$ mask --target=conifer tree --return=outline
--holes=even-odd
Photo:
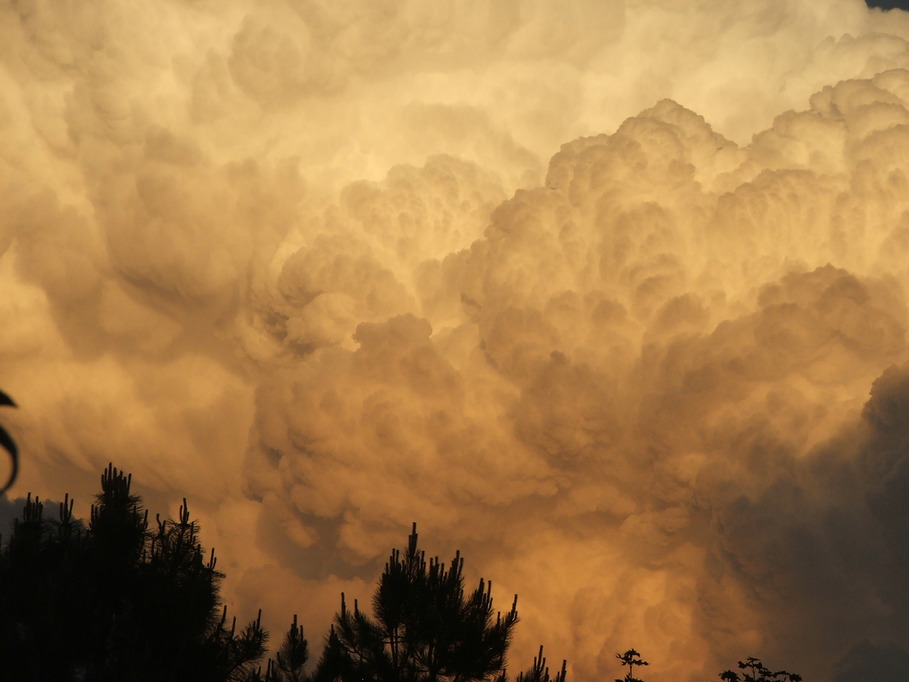
[[[519,674],[515,682],[565,682],[567,674],[567,661],[563,660],[561,668],[555,677],[550,677],[549,669],[546,663],[546,659],[543,653],[543,647],[541,644],[538,655],[534,659],[532,667],[528,670]],[[505,682],[504,677],[502,682]]]
[[[0,551],[0,678],[20,681],[155,682],[162,680],[204,682],[246,681],[264,653],[267,636],[259,617],[238,631],[235,618],[228,625],[226,609],[219,608],[219,584],[224,575],[217,571],[214,550],[206,556],[198,539],[199,530],[184,501],[177,520],[157,520],[155,532],[148,529],[148,515],[142,508],[140,498],[131,493],[131,478],[110,465],[101,476],[101,488],[87,526],[73,516],[73,503],[67,495],[59,509],[58,520],[45,519],[43,502],[30,496],[7,544]]]
[[[355,600],[353,610],[347,607],[344,595],[315,674],[316,682],[344,682],[355,679],[388,682],[435,682],[439,680],[473,681],[502,678],[512,631],[518,620],[516,596],[509,612],[494,614],[490,584],[482,579],[472,592],[464,591],[463,558],[457,552],[448,567],[436,558],[428,560],[419,548],[415,523],[405,551],[393,550],[373,599],[373,617],[366,616]]]
[[[280,648],[276,653],[275,658],[269,660],[264,682],[305,682],[309,679],[305,674],[305,666],[309,659],[308,644],[304,636],[302,627],[298,626],[296,614]]]

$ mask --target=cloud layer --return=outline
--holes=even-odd
[[[150,508],[173,508],[187,495],[227,573],[226,595],[242,614],[262,605],[276,629],[296,610],[316,642],[344,590],[367,599],[389,548],[402,544],[414,520],[430,553],[464,552],[469,570],[493,579],[502,604],[518,592],[522,617],[512,667],[527,666],[539,642],[581,682],[617,675],[614,653],[635,646],[651,661],[648,680],[703,680],[750,654],[818,680],[839,679],[872,651],[895,681],[907,660],[907,473],[909,218],[909,17],[852,1],[542,3],[306,2],[155,2],[138,7],[112,0],[101,4],[15,3],[0,8],[0,292],[0,382],[21,408],[5,418],[24,451],[19,493],[74,494],[83,513],[108,460],[133,473]]]

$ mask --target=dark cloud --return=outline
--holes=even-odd
[[[894,682],[905,679],[909,671],[909,655],[900,645],[890,642],[880,645],[871,644],[867,639],[853,645],[837,664],[837,674],[833,677],[833,682],[842,682],[854,680],[858,682]]]

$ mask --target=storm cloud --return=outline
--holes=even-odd
[[[22,473],[11,495],[73,496],[83,516],[108,460],[131,473],[149,508],[173,510],[188,496],[225,573],[224,596],[241,615],[262,606],[275,629],[297,611],[314,642],[328,625],[342,590],[366,600],[391,546],[401,546],[414,520],[431,555],[461,550],[472,573],[492,579],[502,604],[518,592],[521,620],[511,658],[514,669],[528,665],[539,643],[580,682],[617,676],[614,653],[635,646],[650,662],[648,680],[704,680],[751,654],[815,680],[839,680],[872,654],[881,662],[877,682],[904,678],[906,670],[909,458],[909,14],[868,9],[858,0],[527,2],[109,1],[94,3],[15,2],[0,7],[0,385],[20,406],[3,417],[22,449]]]

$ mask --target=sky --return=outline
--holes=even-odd
[[[867,4],[869,8],[877,8],[887,10],[897,9],[907,11],[909,11],[909,3],[905,0],[868,0],[866,4]]]
[[[133,473],[134,487],[152,510],[175,514],[184,496],[226,573],[223,595],[241,621],[263,607],[266,624],[280,631],[297,612],[315,651],[344,593],[368,602],[389,550],[403,545],[413,521],[429,554],[448,558],[460,548],[470,579],[489,578],[502,609],[520,595],[511,670],[527,668],[541,642],[550,660],[568,659],[570,679],[585,682],[619,676],[615,653],[634,647],[648,659],[647,682],[706,680],[750,655],[818,682],[909,677],[909,357],[909,13],[868,8],[859,0],[632,0],[597,1],[181,0],[62,2],[0,3],[0,387],[20,405],[0,416],[21,447],[21,476],[1,506],[12,510],[28,490],[47,498],[76,497],[76,515],[86,516],[107,462]]]

